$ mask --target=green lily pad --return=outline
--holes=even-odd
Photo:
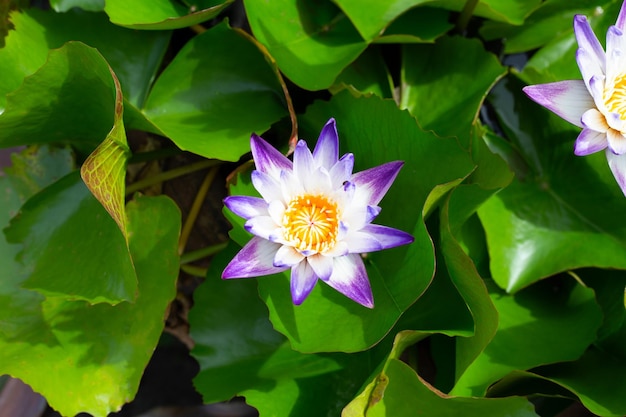
[[[35,8],[31,8],[18,12],[13,12],[10,17],[16,29],[10,32],[6,40],[6,46],[0,50],[0,65],[3,69],[3,75],[0,79],[0,109],[5,109],[6,103],[5,95],[19,88],[26,77],[32,75],[47,62],[49,50],[59,48],[68,41],[80,41],[97,49],[111,66],[118,77],[122,86],[125,98],[134,106],[142,106],[169,42],[170,33],[166,31],[139,32],[119,27],[111,24],[104,13],[86,13],[74,10],[62,14]],[[86,117],[85,98],[79,97],[74,106],[67,102],[66,113],[77,113]],[[92,93],[91,89],[74,89],[68,80],[67,92],[81,91],[85,97]],[[82,72],[87,73],[81,77],[86,78],[91,69],[87,67]],[[77,72],[82,71],[79,63],[73,69]],[[60,71],[59,77],[68,71]],[[95,94],[99,94],[96,87]]]
[[[400,100],[400,107],[408,109],[416,118],[423,129],[432,131],[439,136],[457,136],[464,146],[468,147],[473,125],[477,119],[479,110],[489,90],[506,72],[495,56],[485,51],[483,45],[477,41],[458,37],[443,37],[433,45],[403,45],[403,87]]]
[[[221,12],[235,0],[212,0],[199,2],[200,9],[196,3],[187,7],[177,1],[167,0],[152,0],[148,2],[140,0],[106,0],[104,9],[113,24],[135,29],[162,30],[177,29],[196,25],[218,16]]]
[[[221,23],[188,42],[164,71],[154,85],[143,111],[145,115],[181,148],[209,158],[236,161],[249,150],[249,139],[252,132],[262,133],[287,113],[282,88],[274,72],[260,51],[248,39],[225,23]]]
[[[429,7],[416,7],[405,12],[396,19],[385,29],[383,34],[374,39],[374,43],[431,43],[452,29],[454,26],[450,21],[450,12],[442,9]]]
[[[353,62],[342,71],[335,81],[335,84],[330,88],[331,92],[338,92],[347,86],[350,86],[362,93],[371,93],[383,98],[393,98],[393,83],[392,78],[379,50],[370,48],[365,51]]]
[[[521,83],[512,78],[493,91],[493,103],[502,123],[528,169],[527,177],[515,179],[511,185],[487,201],[478,212],[486,232],[490,256],[490,267],[493,278],[498,285],[510,292],[515,292],[538,280],[567,270],[585,267],[626,268],[626,223],[622,215],[626,208],[626,202],[608,167],[603,152],[585,157],[578,157],[573,154],[573,143],[578,134],[577,129],[546,110],[524,98],[521,92]]]
[[[79,172],[75,171],[30,198],[22,207],[5,232],[8,242],[23,245],[17,259],[23,267],[21,273],[28,277],[23,284],[25,288],[35,289],[45,295],[87,300],[92,303],[118,303],[125,300],[134,300],[136,296],[137,278],[131,257],[124,237],[116,223],[89,191],[80,178]]]
[[[123,303],[114,307],[106,304],[92,305],[82,301],[70,301],[55,297],[44,298],[40,293],[22,288],[24,277],[21,266],[14,258],[21,246],[8,244],[0,234],[0,256],[3,267],[0,272],[3,284],[0,290],[0,372],[19,378],[44,395],[52,407],[65,415],[75,415],[84,411],[98,417],[104,417],[111,411],[117,410],[135,395],[144,369],[163,329],[163,317],[167,304],[174,296],[178,265],[177,249],[180,213],[170,199],[160,198],[143,198],[128,205],[129,229],[131,233],[130,246],[139,278],[139,294],[134,304]],[[14,159],[14,167],[7,171],[8,176],[0,176],[0,187],[9,186],[6,193],[0,193],[0,225],[6,225],[13,212],[17,211],[24,200],[72,168],[71,153],[66,150],[53,150],[41,149],[28,150]],[[63,383],[59,384],[59,375],[63,375]]]
[[[477,2],[476,6],[473,11],[473,15],[491,20],[510,23],[510,24],[519,25],[523,24],[525,20],[535,9],[541,5],[541,0],[482,0]],[[441,7],[454,11],[461,11],[465,6],[467,2],[463,0],[436,0],[428,4],[432,6]]]
[[[79,8],[86,11],[94,12],[103,11],[105,4],[105,0],[50,0],[50,4],[55,11],[60,12],[66,12],[74,8]]]
[[[345,67],[357,58],[365,49],[367,44],[337,6],[329,1],[316,3],[300,2],[261,2],[254,0],[244,2],[249,23],[254,35],[267,49],[285,75],[298,86],[310,90],[319,90],[328,88]]]
[[[116,222],[127,241],[128,237],[126,225],[125,202],[125,187],[126,163],[130,154],[123,122],[123,98],[121,88],[116,76],[111,69],[111,75],[114,81],[116,94],[115,105],[114,124],[112,129],[104,140],[85,161],[81,168],[81,176],[85,184]]]
[[[499,315],[498,330],[491,342],[464,372],[451,393],[455,395],[474,396],[483,396],[490,385],[513,370],[527,370],[544,364],[576,360],[594,340],[602,319],[602,313],[595,301],[594,291],[580,285],[570,278],[564,276],[562,280],[541,282],[514,295],[508,295],[492,287],[491,296]]]

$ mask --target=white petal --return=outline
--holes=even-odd
[[[331,258],[342,256],[343,256],[349,253],[349,249],[347,243],[343,241],[339,241],[334,245],[335,246],[322,254],[325,256]]]
[[[355,195],[354,199],[361,204],[376,205],[381,201],[395,179],[403,165],[402,161],[392,161],[376,167],[354,174],[352,180],[356,186]]]
[[[611,26],[607,32],[607,44],[606,77],[607,83],[614,84],[616,78],[622,75],[626,66],[626,37],[622,31],[615,26]]]
[[[252,183],[255,188],[261,195],[266,202],[269,203],[274,200],[280,200],[282,197],[282,191],[280,183],[269,175],[258,170],[254,170],[251,174]]]
[[[239,216],[245,219],[249,219],[253,217],[260,216],[268,214],[268,204],[261,198],[245,196],[229,196],[224,199],[224,203],[226,207]]]
[[[623,2],[617,19],[616,21],[616,25],[620,30],[625,31],[626,27],[626,2]]]
[[[590,81],[593,77],[599,78],[598,77],[604,78],[605,74],[605,65],[604,58],[601,62],[597,60],[595,56],[588,51],[583,49],[578,49],[576,53],[576,61],[584,81],[589,89]]]
[[[579,49],[585,50],[588,55],[603,67],[605,60],[605,56],[604,51],[598,39],[589,24],[587,18],[583,15],[576,15],[574,19],[574,30]]]
[[[337,163],[333,165],[329,172],[332,182],[332,188],[337,189],[347,181],[351,179],[354,162],[354,154],[348,153],[343,156]]]
[[[599,132],[589,129],[583,129],[576,140],[575,145],[574,153],[579,156],[583,156],[591,154],[599,151],[605,149],[608,145],[607,137],[606,133]]]
[[[316,169],[315,163],[313,157],[304,140],[300,140],[297,144],[294,153],[293,171],[297,179],[302,183],[312,176]]]
[[[251,137],[251,148],[256,169],[269,175],[277,179],[281,170],[292,170],[292,162],[267,142],[254,133]]]
[[[626,153],[626,137],[619,132],[613,129],[609,129],[607,132],[608,147],[613,153],[618,155],[622,155]]]
[[[317,281],[317,277],[312,269],[306,261],[304,261],[293,267],[291,271],[291,281],[290,286],[291,288],[292,300],[295,305],[300,305],[313,289]]]
[[[239,278],[246,278],[255,277],[282,272],[288,268],[281,268],[273,266],[273,261],[275,254],[281,245],[273,243],[261,238],[253,237],[237,254],[226,267],[222,274],[222,279]]]
[[[328,285],[355,301],[364,306],[370,308],[374,307],[373,297],[368,277],[362,260],[359,255],[354,254],[350,254],[345,256],[334,258],[333,272],[328,281],[325,281]]]
[[[247,220],[244,226],[247,231],[252,234],[271,241],[275,241],[280,234],[280,228],[276,224],[273,219],[269,216],[259,216]]]
[[[623,193],[626,195],[626,155],[616,155],[608,149],[606,151],[607,160],[610,168],[615,178]]]
[[[317,276],[321,279],[325,281],[329,279],[332,273],[333,269],[333,258],[325,256],[320,254],[316,254],[307,258],[307,261]]]
[[[379,225],[372,224],[365,226],[361,231],[369,234],[373,237],[382,245],[382,249],[387,249],[412,243],[414,240],[413,236],[403,231],[390,227]]]
[[[533,85],[524,87],[523,90],[532,100],[552,111],[559,116],[570,123],[582,128],[581,118],[584,112],[595,107],[594,101],[585,84],[582,80],[572,80],[545,84]]]
[[[286,208],[282,201],[275,200],[269,203],[267,210],[271,218],[273,219],[274,223],[278,226],[282,225],[284,213]]]
[[[297,178],[293,172],[294,171],[282,171],[280,179],[282,194],[283,201],[288,202],[297,196],[303,195],[305,191],[304,186]]]
[[[606,132],[609,128],[605,116],[599,111],[595,108],[586,111],[582,116],[581,120],[584,127],[593,130],[597,132]]]
[[[282,245],[278,250],[273,260],[274,266],[281,267],[291,267],[303,261],[305,257],[299,253],[296,249],[290,246]]]
[[[382,244],[373,236],[367,233],[356,231],[348,234],[343,241],[347,243],[349,249],[349,253],[366,253],[378,251],[383,249]]]
[[[320,134],[313,153],[313,157],[317,166],[320,166],[330,170],[333,165],[338,161],[338,138],[335,121],[332,117],[323,128]]]

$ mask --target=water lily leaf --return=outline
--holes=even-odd
[[[396,19],[385,29],[383,34],[374,39],[373,43],[431,43],[454,27],[450,20],[450,12],[442,9],[429,7],[416,7],[405,12]]]
[[[12,335],[0,334],[0,372],[19,378],[44,395],[51,406],[63,415],[75,415],[81,412],[87,412],[98,417],[105,417],[109,412],[119,410],[123,404],[134,397],[142,374],[163,330],[163,317],[168,303],[175,296],[178,267],[177,245],[180,226],[180,214],[174,203],[166,197],[141,197],[128,205],[130,246],[139,280],[139,294],[134,303],[122,303],[116,306],[104,304],[92,305],[86,302],[50,297],[44,300],[25,296],[36,293],[20,288],[20,280],[16,279],[9,285],[10,289],[23,303],[11,306],[10,313],[4,310],[8,307],[1,304],[2,316],[10,315],[12,324],[19,323],[18,332]],[[63,375],[63,384],[59,384],[59,375]],[[2,290],[9,291],[6,282]]]
[[[302,88],[310,90],[319,90],[328,88],[345,67],[357,58],[365,49],[367,44],[337,6],[329,1],[315,3],[299,2],[260,2],[253,0],[244,2],[248,19],[254,35],[269,51],[286,77]]]
[[[407,417],[421,414],[431,416],[470,415],[477,415],[498,417],[504,415],[528,416],[537,417],[532,404],[525,399],[517,397],[501,398],[469,398],[449,396],[437,390],[425,381],[410,367],[399,359],[405,348],[428,335],[424,333],[404,331],[396,335],[393,349],[386,360],[380,373],[368,384],[360,395],[346,407],[343,414],[347,417],[365,416],[390,416]]]
[[[525,21],[523,25],[508,24],[503,22],[487,21],[480,29],[481,36],[487,40],[504,39],[504,52],[510,54],[518,53],[537,49],[567,34],[571,36],[573,32],[573,16],[579,14],[593,16],[598,7],[605,9],[613,2],[608,1],[591,4],[586,0],[550,0],[542,3]]]
[[[23,245],[17,259],[23,266],[22,273],[29,276],[24,283],[24,288],[35,289],[46,295],[86,300],[92,303],[118,303],[124,300],[135,300],[137,279],[124,237],[116,224],[80,179],[79,172],[75,171],[29,199],[22,207],[5,232],[8,242]]]
[[[224,22],[197,36],[187,43],[161,75],[155,84],[146,103],[144,114],[181,148],[209,158],[236,161],[249,150],[250,132],[262,133],[287,113],[282,88],[275,74],[261,52],[244,36],[232,29]]]
[[[480,42],[459,37],[443,37],[433,45],[403,45],[403,88],[400,100],[400,108],[406,108],[416,117],[422,128],[433,131],[440,136],[457,136],[464,146],[468,147],[472,126],[477,119],[480,107],[489,90],[506,72],[495,56],[486,51]],[[465,63],[461,66],[457,65],[460,61]],[[434,101],[438,105],[429,105]],[[453,100],[445,99],[454,96]],[[455,118],[452,124],[450,117]]]
[[[202,23],[215,17],[235,0],[211,0],[201,2],[201,10],[195,5],[187,7],[178,2],[169,0],[153,0],[148,3],[141,0],[107,0],[104,9],[113,24],[135,29],[163,30],[183,28]]]
[[[97,49],[111,66],[118,77],[123,88],[125,99],[134,106],[141,107],[157,71],[169,42],[170,32],[164,31],[137,32],[111,24],[104,13],[86,13],[74,10],[64,13],[58,13],[31,8],[18,12],[13,12],[10,17],[16,29],[10,32],[6,40],[6,47],[0,49],[0,65],[3,69],[3,75],[0,79],[0,110],[4,110],[6,105],[5,94],[15,91],[21,85],[25,78],[33,74],[47,62],[49,50],[59,48],[68,41],[80,41]],[[97,115],[99,111],[89,112],[85,105],[89,100],[88,96],[93,93],[99,94],[97,89],[87,89],[76,86],[68,80],[64,92],[78,95],[77,91],[83,94],[72,102],[60,101],[57,105],[63,104],[67,107],[57,109],[70,114],[79,114],[84,118],[92,113]],[[72,71],[63,70],[56,76],[60,78],[65,73],[70,79],[76,71],[86,73],[81,78],[88,78],[92,68],[81,69],[80,63],[76,63]],[[40,79],[43,88],[37,91],[37,97],[44,103],[58,98],[49,90],[50,97],[42,93],[50,88]],[[81,126],[87,123],[76,120]],[[105,131],[111,130],[111,124]],[[96,95],[94,101],[100,97]]]
[[[493,104],[507,133],[530,170],[524,179],[515,179],[511,185],[487,201],[478,212],[486,232],[490,256],[490,267],[493,278],[498,285],[510,292],[514,292],[538,280],[567,270],[586,267],[626,268],[626,223],[622,214],[626,209],[626,202],[608,167],[603,152],[582,158],[573,155],[573,143],[578,134],[576,129],[538,105],[524,104],[520,82],[512,78],[493,91]],[[601,206],[594,203],[602,200]]]
[[[126,162],[130,154],[123,123],[123,98],[120,84],[116,76],[111,69],[111,75],[114,81],[116,98],[115,103],[114,124],[112,129],[102,143],[90,154],[81,167],[81,177],[91,192],[116,222],[123,234],[125,239],[128,239],[126,226],[125,201],[125,186]]]
[[[269,308],[274,328],[288,337],[293,349],[304,352],[339,351],[352,352],[366,349],[381,339],[399,317],[424,291],[432,279],[434,268],[434,257],[432,244],[421,218],[421,209],[428,195],[436,185],[464,177],[474,168],[468,156],[453,140],[439,139],[420,129],[408,112],[399,110],[394,102],[374,96],[355,98],[347,91],[342,91],[327,102],[319,102],[310,108],[301,120],[300,137],[308,139],[311,145],[317,137],[321,128],[331,116],[336,118],[342,152],[354,152],[356,165],[355,172],[394,160],[405,160],[405,165],[381,204],[383,209],[376,222],[413,233],[416,242],[408,246],[370,254],[366,262],[375,300],[375,308],[371,310],[357,304],[320,282],[302,305],[293,306],[289,287],[289,272],[259,279],[259,292]],[[255,194],[248,178],[240,177],[236,185],[230,189],[233,194]],[[231,234],[242,246],[250,236],[239,232]],[[231,215],[229,219],[239,229],[243,228],[243,220]],[[406,211],[406,195],[411,195],[412,210]],[[417,177],[424,179],[419,182],[413,180]]]
[[[513,370],[525,370],[544,364],[576,360],[594,340],[602,319],[602,313],[596,302],[593,290],[584,287],[569,277],[562,278],[538,283],[514,295],[508,295],[495,288],[491,288],[491,297],[499,315],[498,330],[491,342],[462,375],[451,393],[455,395],[483,396],[490,385]]]
[[[50,0],[50,4],[55,11],[60,12],[66,12],[76,7],[86,11],[92,12],[96,12],[104,10],[105,5],[105,0]]]
[[[354,358],[347,355],[305,354],[293,351],[285,337],[274,330],[267,316],[267,308],[259,298],[256,280],[235,280],[225,281],[220,278],[222,269],[241,247],[232,243],[227,248],[213,259],[206,280],[194,294],[195,305],[190,313],[191,335],[195,342],[192,354],[200,363],[200,371],[194,380],[195,387],[202,395],[205,402],[227,401],[235,395],[244,395],[248,403],[254,406],[263,414],[271,415],[318,416],[334,409],[333,415],[338,415],[342,405],[353,396],[371,370],[365,364],[363,354]],[[376,363],[368,352],[372,365]]]
[[[353,62],[345,68],[335,81],[335,84],[329,89],[334,93],[341,91],[346,86],[350,86],[362,93],[372,93],[384,98],[393,98],[393,83],[392,78],[379,50],[370,48],[365,51]]]
[[[516,25],[522,25],[527,17],[543,2],[540,0],[483,0],[477,2],[476,6],[473,11],[473,15],[496,21],[505,22]],[[436,0],[429,4],[438,7],[442,7],[454,11],[460,11],[466,6],[466,1],[460,0]]]
[[[18,154],[12,154],[13,166],[5,168],[5,175],[0,175],[0,227],[4,228],[17,213],[23,202],[42,189],[75,169],[73,154],[69,149],[56,149],[44,146],[28,148]],[[18,290],[20,284],[23,278],[20,274],[21,267],[15,258],[21,249],[21,245],[14,245],[7,242],[4,234],[0,232],[0,280],[3,284],[0,288],[0,338],[9,338],[14,337],[33,320],[37,321],[41,312],[40,303],[43,298],[41,294],[32,291]]]

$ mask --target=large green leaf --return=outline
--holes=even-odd
[[[240,33],[229,28],[228,23],[221,23],[188,42],[161,75],[152,89],[144,110],[146,116],[180,147],[206,157],[234,161],[249,150],[249,140],[251,132],[263,132],[287,113],[281,86],[274,72],[256,46]]]
[[[163,328],[163,315],[167,304],[174,296],[178,264],[177,249],[180,214],[172,202],[165,198],[143,198],[129,204],[130,247],[139,279],[139,295],[133,304],[123,303],[114,307],[106,304],[93,305],[80,301],[68,301],[55,297],[44,299],[35,292],[21,288],[25,276],[20,274],[20,267],[10,258],[3,264],[2,273],[8,269],[9,275],[3,280],[2,297],[8,297],[12,302],[0,304],[0,372],[20,378],[46,397],[51,406],[69,417],[84,410],[96,416],[106,416],[110,411],[117,410],[135,394],[142,374]],[[51,167],[26,176],[19,175],[18,181],[42,186],[63,171],[62,167],[67,156],[60,154],[61,163]],[[0,204],[2,219],[8,219],[8,213],[17,209],[23,197],[14,199],[12,204]],[[45,155],[40,159],[42,167],[49,166]],[[63,383],[59,384],[59,375],[63,375]],[[31,175],[41,171],[41,176]],[[34,169],[39,166],[29,163]]]
[[[594,340],[602,318],[602,314],[596,302],[593,290],[583,287],[571,278],[564,276],[562,280],[543,281],[514,295],[509,295],[496,288],[491,288],[491,296],[499,315],[498,330],[491,342],[463,374],[452,391],[455,395],[482,396],[491,384],[514,370],[524,370],[545,364],[576,360]]]
[[[24,287],[37,290],[46,295],[62,296],[71,299],[82,299],[94,303],[118,303],[124,300],[134,300],[136,295],[137,279],[129,251],[123,234],[113,219],[93,196],[81,180],[79,172],[75,171],[30,198],[22,207],[5,232],[8,242],[23,245],[17,259],[23,267],[21,273],[29,277],[23,283]]]
[[[483,45],[477,41],[458,37],[444,37],[432,45],[404,45],[403,50],[402,88],[400,106],[409,110],[425,130],[433,130],[438,136],[457,136],[463,145],[468,147],[472,124],[476,121],[480,107],[487,93],[499,78],[505,74],[505,70],[500,64],[495,56],[485,51]]]
[[[578,134],[576,129],[541,107],[533,104],[522,96],[520,83],[511,78],[506,85],[494,89],[493,103],[503,125],[529,169],[524,178],[518,178],[507,188],[487,201],[479,210],[479,216],[485,228],[491,258],[490,265],[493,278],[498,285],[510,292],[516,291],[540,279],[571,269],[594,266],[626,269],[626,220],[622,214],[626,209],[626,202],[607,165],[605,155],[601,153],[582,158],[573,155],[573,142]]]
[[[232,243],[226,250],[214,258],[205,283],[194,293],[195,305],[190,314],[191,335],[195,342],[192,354],[200,363],[200,371],[194,381],[196,388],[203,396],[205,402],[225,401],[237,394],[245,396],[248,403],[255,406],[264,415],[299,416],[317,416],[327,414],[338,415],[340,409],[356,392],[362,381],[371,371],[370,367],[375,365],[370,353],[352,356],[337,354],[303,354],[292,350],[284,336],[275,331],[267,317],[267,309],[258,296],[257,283],[253,280],[222,281],[220,277],[222,269],[239,248]],[[371,364],[365,365],[365,354]]]
[[[55,11],[60,12],[66,12],[76,7],[84,10],[93,12],[102,11],[105,5],[105,0],[50,0],[50,4]]]
[[[321,90],[329,87],[344,68],[358,57],[367,45],[352,25],[349,19],[329,0],[317,2],[261,2],[254,0],[244,2],[249,23],[256,38],[265,45],[285,75],[296,84],[308,90]]]
[[[104,9],[113,23],[122,26],[135,29],[161,30],[182,28],[202,23],[215,17],[235,0],[213,0],[203,1],[186,8],[181,2],[169,0],[152,0],[148,2],[141,0],[106,0]]]
[[[416,7],[404,13],[396,19],[385,29],[383,34],[374,39],[374,43],[431,43],[454,27],[450,18],[450,12],[442,9],[429,7]]]
[[[259,279],[259,290],[270,311],[270,318],[275,328],[288,337],[294,349],[305,352],[334,351],[359,351],[367,348],[382,338],[398,318],[424,291],[432,279],[434,268],[433,247],[421,218],[422,207],[434,186],[465,177],[473,167],[468,156],[454,141],[439,139],[421,130],[408,112],[399,110],[394,102],[374,96],[355,98],[347,90],[335,95],[330,102],[319,102],[312,106],[301,120],[301,138],[316,139],[320,128],[331,116],[336,118],[342,152],[354,152],[356,163],[355,172],[393,160],[405,160],[405,165],[381,205],[383,209],[376,222],[414,233],[416,241],[411,245],[368,255],[366,263],[375,298],[375,308],[371,310],[357,304],[320,282],[301,306],[293,306],[288,282],[289,273]],[[253,194],[254,190],[247,179],[242,177],[231,190],[233,194]],[[242,246],[248,237],[240,232],[244,220],[230,216],[238,231],[232,235]],[[411,208],[406,208],[406,195],[411,195]]]
[[[104,56],[119,78],[127,100],[135,106],[142,105],[167,47],[170,36],[169,32],[139,32],[122,28],[111,24],[104,13],[82,13],[75,11],[59,13],[32,8],[10,15],[15,28],[6,39],[6,47],[0,50],[0,65],[3,69],[3,74],[0,78],[0,109],[4,109],[6,104],[5,95],[17,89],[26,77],[33,74],[46,63],[49,50],[61,47],[67,41],[81,41],[97,49]],[[78,113],[84,117],[88,114],[84,99],[80,97],[73,107],[70,102],[64,110],[69,113]],[[63,92],[68,92],[81,91],[85,97],[91,95],[91,89],[69,88]],[[84,73],[91,72],[85,68]],[[86,73],[83,78],[90,77]]]
[[[524,23],[526,17],[532,13],[541,4],[541,0],[481,0],[476,2],[476,6],[473,10],[473,15],[486,18],[492,20],[509,23],[517,25]],[[434,0],[431,5],[444,8],[455,11],[462,11],[468,2],[464,0]]]
[[[393,98],[393,81],[386,64],[381,53],[378,49],[369,48],[342,71],[335,81],[335,84],[331,87],[331,91],[339,91],[349,85],[362,93],[372,93],[384,98]]]

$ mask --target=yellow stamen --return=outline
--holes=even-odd
[[[295,198],[288,204],[283,217],[284,238],[291,243],[300,251],[313,251],[320,253],[332,248],[336,242],[339,224],[337,204],[325,197],[320,195],[303,195]]]
[[[617,113],[620,115],[620,119],[626,121],[626,74],[623,74],[615,78],[613,85],[607,85],[604,92],[604,101],[609,112],[613,113]]]

